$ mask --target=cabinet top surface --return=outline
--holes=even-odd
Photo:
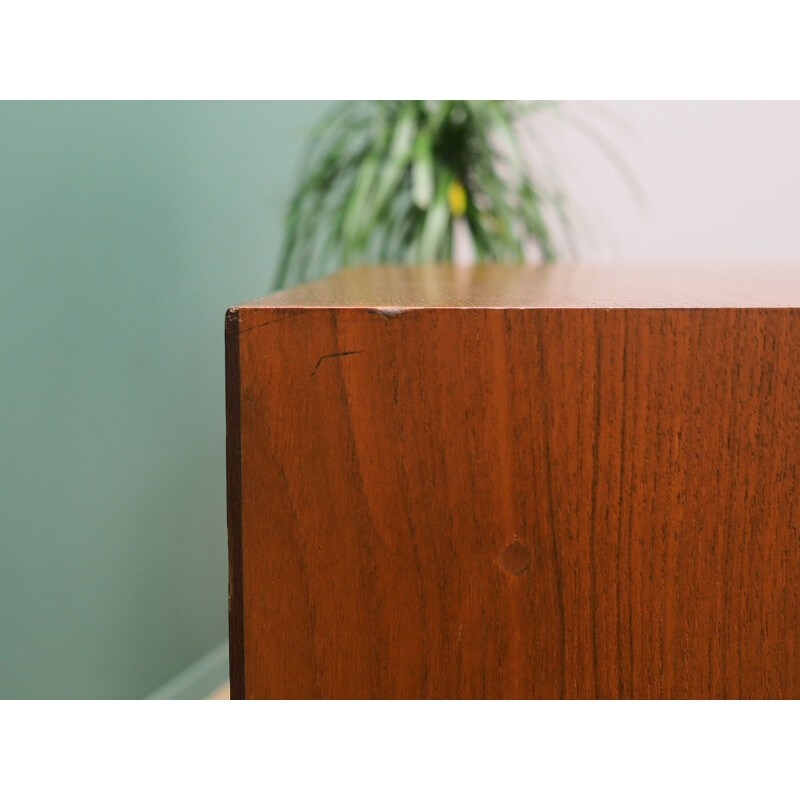
[[[345,269],[329,277],[241,304],[239,308],[655,308],[800,308],[800,266],[710,266],[694,268],[683,266],[599,267],[564,265],[533,266],[491,265],[469,268],[440,265],[422,266],[366,266]]]

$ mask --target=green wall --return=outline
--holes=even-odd
[[[226,306],[269,292],[280,238],[281,209],[295,174],[301,140],[322,109],[322,103],[54,103],[0,103],[0,698],[135,698],[147,695],[226,640],[227,587],[224,455],[223,319]]]

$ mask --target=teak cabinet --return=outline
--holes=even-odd
[[[445,266],[360,268],[229,310],[226,323],[231,685],[233,698],[800,698],[800,270],[733,272],[494,266],[473,271]]]

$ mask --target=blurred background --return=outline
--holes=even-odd
[[[295,185],[302,146],[327,102],[2,102],[0,114],[0,698],[91,698],[204,697],[227,679],[227,547],[226,543],[223,321],[226,308],[274,289],[287,203]],[[800,157],[800,102],[567,102],[555,114],[536,117],[530,160],[557,171],[571,207],[580,260],[608,270],[617,265],[800,262]],[[601,132],[601,143],[584,133],[584,124]]]

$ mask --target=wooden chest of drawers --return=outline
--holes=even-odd
[[[227,365],[231,687],[235,698],[800,698],[800,270],[703,273],[656,269],[523,268],[497,265],[473,271],[447,267],[361,268],[231,309],[227,318]]]

